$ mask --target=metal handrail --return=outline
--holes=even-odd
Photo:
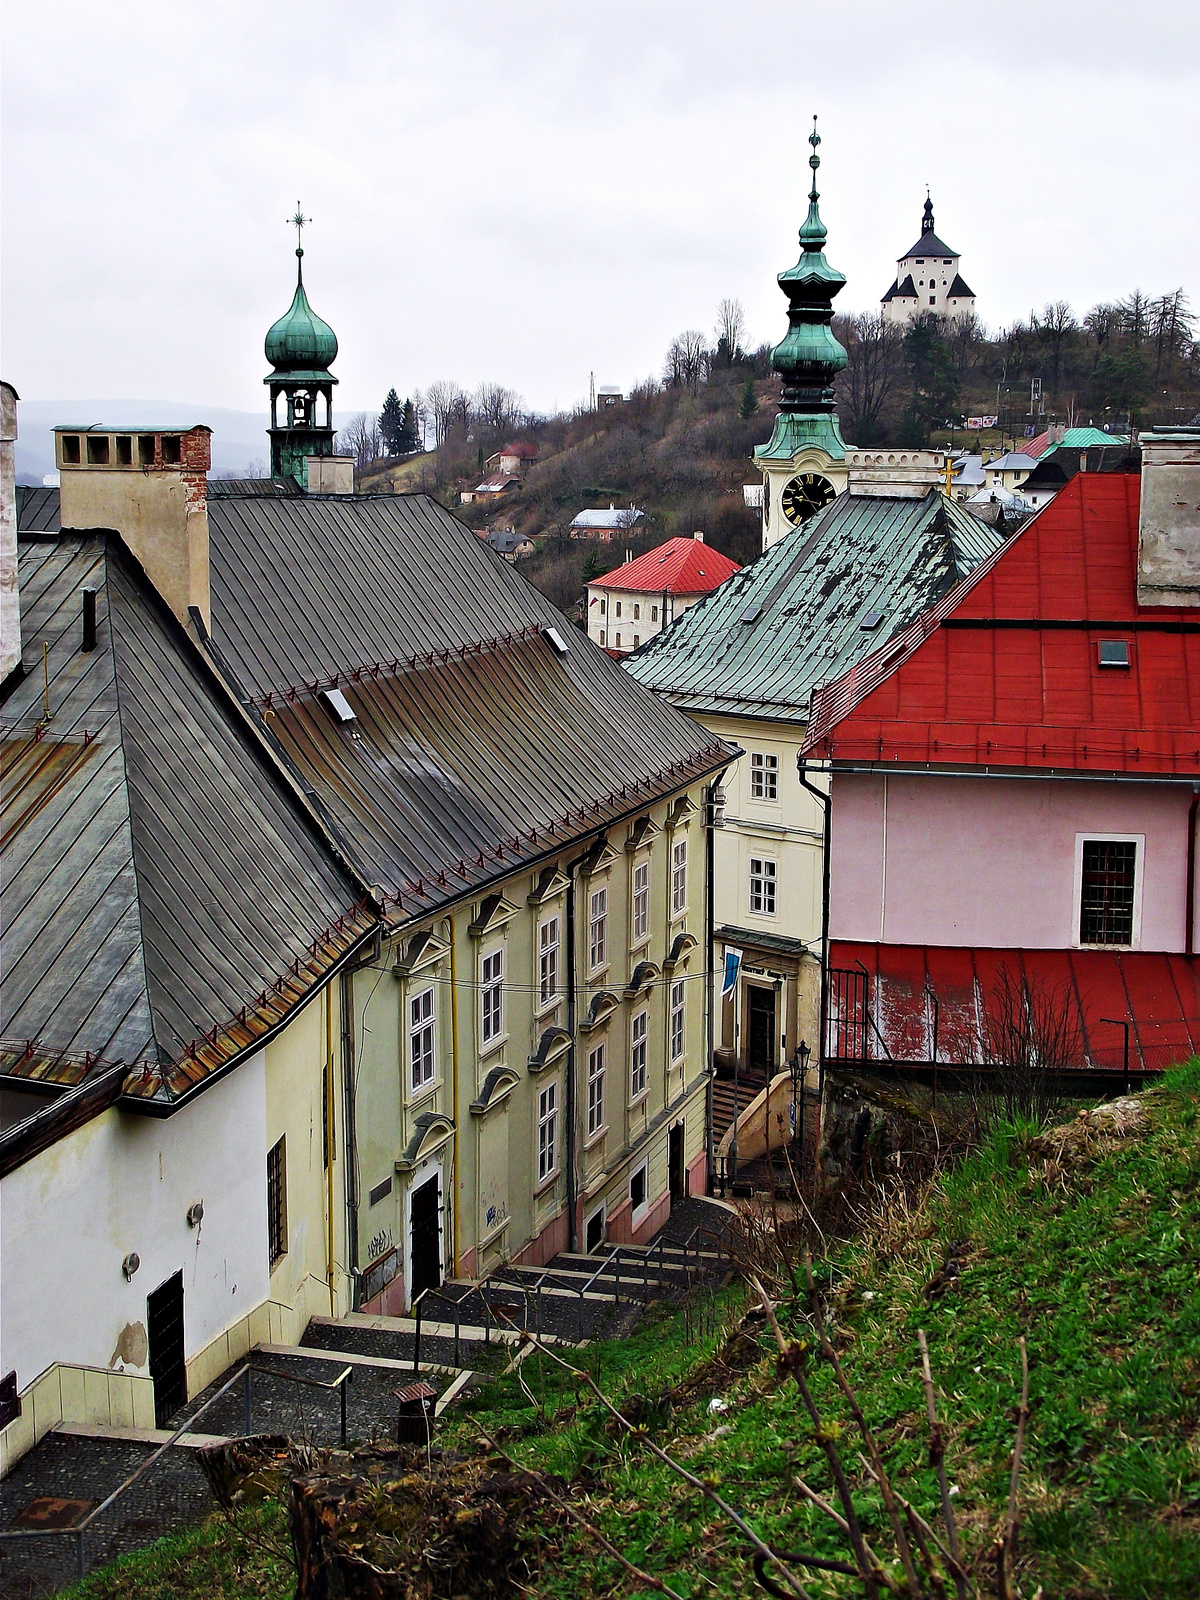
[[[341,1401],[341,1444],[347,1443],[347,1412],[345,1384],[353,1377],[353,1366],[348,1366],[332,1381],[318,1380],[247,1362],[186,1420],[110,1494],[75,1526],[68,1528],[14,1529],[0,1530],[0,1541],[45,1537],[74,1537],[76,1541],[77,1577],[81,1582],[85,1575],[85,1537],[89,1526],[115,1503],[168,1450],[174,1446],[183,1434],[193,1431],[195,1422],[231,1390],[240,1380],[244,1379],[246,1436],[251,1435],[251,1376],[254,1370],[290,1381],[324,1389],[339,1389]]]

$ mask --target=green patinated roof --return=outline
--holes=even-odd
[[[1090,426],[1067,428],[1062,438],[1043,452],[1041,459],[1046,459],[1058,448],[1076,448],[1080,449],[1106,445],[1110,446],[1125,445],[1129,442],[1127,436],[1108,433]]]
[[[333,329],[313,312],[308,302],[303,284],[301,267],[302,249],[297,248],[298,279],[293,301],[287,313],[273,324],[265,338],[265,356],[276,370],[274,375],[286,374],[294,380],[303,379],[333,381],[327,369],[337,356],[338,344]]]
[[[812,689],[847,670],[908,624],[1004,542],[1004,537],[933,489],[921,499],[840,494],[820,515],[794,530],[623,662],[631,674],[687,711],[805,721]],[[881,614],[878,626],[862,627],[875,612]]]

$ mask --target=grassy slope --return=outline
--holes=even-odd
[[[1200,1062],[1174,1073],[1150,1098],[1153,1126],[1082,1173],[1048,1183],[1029,1167],[1022,1132],[1007,1129],[945,1181],[920,1214],[900,1217],[844,1257],[833,1277],[846,1366],[905,1492],[933,1519],[937,1484],[925,1464],[926,1441],[915,1331],[925,1327],[950,1440],[948,1455],[968,1551],[983,1546],[1002,1514],[1019,1381],[1018,1333],[1028,1337],[1033,1411],[1023,1473],[1022,1590],[1054,1596],[1173,1597],[1200,1593],[1200,1129]],[[520,1460],[569,1475],[586,1471],[593,1516],[635,1561],[669,1578],[681,1594],[737,1596],[756,1592],[742,1541],[701,1498],[636,1446],[617,1443],[549,1368],[546,1382],[547,1429],[511,1379],[493,1381],[474,1403],[474,1415]],[[789,1487],[793,1473],[828,1491],[828,1472],[791,1383],[779,1386],[765,1341],[761,1359],[746,1372],[716,1374],[728,1411],[708,1413],[710,1389],[677,1407],[660,1440],[707,1476],[778,1546],[845,1558],[839,1535]],[[674,1316],[616,1346],[588,1352],[610,1394],[662,1392],[712,1349],[714,1340],[690,1338]],[[541,1593],[573,1599],[622,1591],[620,1570],[581,1535],[542,1563]],[[211,1531],[177,1540],[175,1595],[288,1594],[289,1587],[187,1588],[188,1543],[214,1539]],[[924,1294],[951,1244],[970,1243],[961,1275],[939,1299]],[[825,1368],[816,1366],[811,1380],[831,1419],[849,1422]],[[91,1581],[86,1595],[157,1594],[157,1589]],[[858,1504],[868,1529],[882,1529],[877,1497],[863,1488]],[[811,1575],[813,1594],[842,1594],[849,1580]],[[540,1401],[543,1379],[536,1356],[525,1367],[526,1381]],[[474,1437],[466,1415],[456,1426],[462,1444]],[[789,1318],[801,1336],[804,1318],[793,1308]]]

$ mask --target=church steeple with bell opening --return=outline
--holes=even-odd
[[[297,283],[291,307],[266,333],[265,353],[274,370],[263,380],[270,388],[271,425],[268,431],[271,443],[271,477],[291,480],[303,491],[312,487],[309,459],[333,456],[335,435],[332,420],[332,388],[339,381],[328,370],[339,352],[334,330],[311,310],[303,284],[301,230],[308,220],[298,207],[290,223],[297,228]]]

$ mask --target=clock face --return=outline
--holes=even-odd
[[[835,489],[828,479],[817,473],[806,473],[793,478],[784,488],[781,499],[783,513],[793,525],[797,525],[821,510],[835,498]]]

